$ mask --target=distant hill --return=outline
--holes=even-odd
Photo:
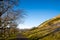
[[[58,16],[57,16],[44,22],[37,27],[27,31],[22,34],[24,35],[28,38],[30,38],[30,40],[60,40],[60,15]]]

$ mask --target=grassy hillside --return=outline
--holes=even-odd
[[[30,40],[60,40],[60,16],[56,16],[58,17],[55,17],[42,23],[42,24],[37,27],[25,32],[23,32],[23,36],[24,35],[28,38],[30,38]]]

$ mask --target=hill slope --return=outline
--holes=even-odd
[[[56,16],[58,17],[55,17],[51,19],[44,22],[40,25],[34,29],[32,29],[28,31],[23,33],[26,37],[30,38],[30,40],[60,40],[60,16]]]

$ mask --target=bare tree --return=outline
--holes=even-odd
[[[16,26],[17,28],[17,23],[16,22],[17,18],[20,18],[18,17],[22,18],[23,17],[21,11],[22,10],[14,10],[14,8],[17,4],[18,6],[19,0],[0,0],[0,39],[4,39],[7,40],[11,38],[15,38],[16,37],[18,30],[17,32]]]

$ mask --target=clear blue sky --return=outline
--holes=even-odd
[[[26,11],[24,12],[29,16],[26,16],[25,22],[23,24],[19,24],[18,27],[22,29],[27,28],[32,28],[32,27],[40,25],[41,23],[45,21],[54,17],[55,16],[59,15],[60,13],[60,0],[20,0],[20,6],[18,8]]]

